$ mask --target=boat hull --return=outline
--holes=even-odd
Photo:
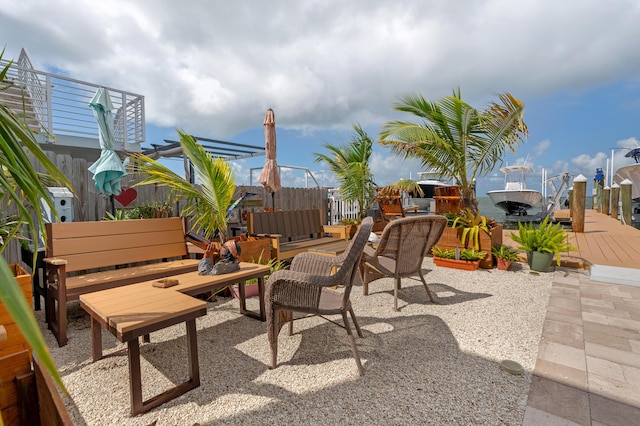
[[[507,215],[527,215],[527,209],[538,207],[540,206],[542,199],[542,194],[538,191],[524,189],[526,190],[497,190],[486,192],[495,206],[505,211]]]

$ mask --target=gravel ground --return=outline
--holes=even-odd
[[[219,297],[218,301],[208,304],[208,315],[197,320],[201,386],[143,415],[131,417],[126,346],[118,342],[107,332],[103,332],[104,352],[111,355],[95,363],[91,362],[90,320],[77,302],[70,304],[69,345],[59,349],[50,332],[45,330],[43,312],[37,312],[39,322],[72,400],[66,402],[74,423],[81,425],[309,424],[400,425],[410,424],[521,425],[553,275],[530,273],[526,264],[514,264],[511,271],[483,270],[468,272],[433,266],[432,258],[425,258],[424,268],[431,271],[425,277],[441,303],[431,305],[420,281],[404,279],[399,298],[400,312],[393,312],[392,279],[383,279],[370,284],[370,296],[364,297],[359,286],[352,291],[352,302],[365,337],[356,339],[366,374],[360,378],[343,330],[319,318],[309,318],[295,322],[294,335],[289,337],[285,326],[279,337],[279,368],[269,370],[270,356],[265,324],[238,314],[238,300]],[[145,399],[187,379],[185,329],[183,324],[151,334],[152,343],[141,346],[143,394]],[[499,368],[502,359],[515,360],[525,368],[524,375],[512,375]],[[249,308],[258,306],[256,298],[249,300]]]

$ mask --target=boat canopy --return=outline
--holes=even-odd
[[[529,166],[523,165],[515,165],[513,166],[508,166],[502,167],[498,170],[506,175],[514,173],[532,173],[533,169]]]

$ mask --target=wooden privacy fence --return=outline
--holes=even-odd
[[[85,160],[48,151],[44,151],[48,157],[69,180],[75,193],[72,204],[73,221],[95,221],[104,219],[107,212],[111,212],[111,200],[99,192],[95,187],[92,175],[87,169],[92,163]],[[320,209],[327,225],[329,216],[328,209],[328,197],[326,188],[283,188],[274,194],[275,208],[282,210],[297,210]],[[246,216],[249,211],[261,211],[267,208],[272,208],[272,198],[270,193],[261,186],[237,186],[234,200],[249,192],[257,195],[248,198],[238,206],[230,220],[230,227],[244,227],[246,223]],[[154,184],[135,187],[137,197],[127,208],[150,205],[157,203],[161,204],[168,200],[169,188]],[[3,255],[8,263],[17,263],[20,259],[20,247],[17,240],[13,240],[4,251]],[[7,200],[3,198],[0,202],[0,215],[10,215],[15,213],[15,206],[7,206]],[[122,188],[128,188],[133,186],[135,182],[134,177],[126,176],[122,182]],[[172,216],[178,216],[182,206],[178,203],[170,202]],[[34,166],[38,172],[45,172],[38,162],[33,161]],[[123,208],[116,200],[115,207],[118,211]]]

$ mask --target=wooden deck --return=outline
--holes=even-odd
[[[621,272],[626,275],[632,274],[632,279],[640,284],[640,230],[630,226],[621,224],[620,222],[594,210],[587,209],[585,213],[585,233],[568,232],[568,242],[578,250],[567,253],[563,253],[561,257],[561,265],[574,268],[587,269],[591,271],[592,279],[610,282],[628,283],[617,280],[616,275]],[[519,246],[511,238],[511,232],[518,232],[511,230],[503,230],[503,242],[514,247]],[[607,275],[611,275],[611,280],[607,280]]]

